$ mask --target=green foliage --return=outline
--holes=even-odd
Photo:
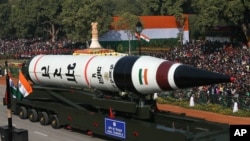
[[[204,32],[205,28],[211,26],[217,26],[222,24],[223,23],[229,24],[230,25],[234,25],[243,26],[242,29],[245,34],[246,38],[248,37],[247,32],[250,33],[249,31],[250,29],[248,25],[250,24],[250,19],[249,21],[250,14],[249,9],[250,11],[250,2],[245,0],[193,0],[192,2],[192,6],[196,11],[198,17],[195,24],[196,25]]]
[[[12,23],[13,27],[16,31],[16,35],[19,37],[25,37],[25,35],[27,35],[32,34],[28,32],[30,28],[31,27],[28,27],[33,25],[31,24],[29,19],[28,18],[28,12],[26,12],[26,8],[24,6],[26,3],[23,1],[19,1],[19,3],[18,3],[11,8],[10,23]]]
[[[135,15],[141,15],[142,11],[143,13],[143,9],[141,5],[142,4],[147,2],[143,1],[142,3],[137,0],[136,1],[134,0],[115,0],[111,1],[109,0],[109,2],[113,2],[114,3],[113,7],[114,6],[112,11],[112,15],[115,16],[121,15],[126,12],[131,13]],[[108,6],[109,8],[111,7],[109,6]]]
[[[119,15],[119,17],[118,21],[113,24],[116,29],[121,30],[125,30],[125,33],[127,33],[129,39],[131,39],[131,38],[134,34],[136,31],[135,32],[136,27],[136,23],[140,20],[137,16],[132,14],[128,12],[124,12],[123,14]]]
[[[7,3],[3,3],[1,4],[0,5],[0,28],[1,26],[0,33],[0,37],[7,37],[7,38],[9,37],[11,33],[10,34],[11,29],[12,29],[10,23],[9,25],[8,20],[10,17],[10,12],[9,12],[11,8]],[[10,33],[9,35],[5,34],[8,32]]]
[[[189,26],[190,32],[189,30],[190,40],[195,39],[200,39],[198,38],[205,34],[204,31],[200,31],[200,30],[199,26],[196,26],[196,22],[198,19],[199,18],[195,15],[189,15]]]
[[[75,41],[80,41],[84,42],[91,39],[91,23],[94,22],[98,22],[98,27],[99,35],[100,35],[108,31],[110,24],[112,20],[111,12],[112,8],[112,2],[111,2],[107,0],[98,0],[94,1],[90,0],[68,0],[63,2],[61,16],[63,17],[62,20],[63,29],[66,34],[67,37],[72,39]]]
[[[160,12],[163,14],[173,15],[177,17],[183,14],[183,10],[181,6],[182,4],[183,6],[184,1],[182,0],[175,1],[171,0],[165,0],[165,2],[163,4],[163,10]],[[164,12],[165,10],[166,12],[166,13]]]
[[[13,37],[22,38],[27,38],[40,37],[49,38],[53,41],[66,37],[74,41],[80,41],[84,42],[91,39],[91,22],[99,22],[98,30],[100,36],[108,30],[114,16],[122,16],[123,14],[130,13],[128,17],[133,19],[133,15],[139,16],[148,15],[172,15],[178,18],[177,22],[182,23],[183,21],[182,15],[187,12],[191,12],[196,15],[195,20],[191,21],[190,28],[191,38],[198,38],[206,27],[224,24],[236,25],[242,28],[246,38],[246,41],[250,33],[249,29],[250,21],[250,1],[244,0],[182,0],[180,1],[166,0],[106,0],[40,0],[2,0],[0,3],[0,24],[1,28],[0,33],[0,38],[9,38]]]
[[[152,49],[156,51],[158,50],[155,48],[169,48],[173,47],[178,46],[178,39],[176,38],[172,38],[170,39],[151,39],[150,42],[147,42],[143,40],[141,40],[141,47],[143,48],[147,48]],[[100,41],[101,46],[105,48],[109,48],[113,49],[118,52],[128,53],[129,42],[127,41]],[[134,51],[136,55],[138,51],[138,40],[131,40],[131,51]],[[144,50],[141,51],[144,52]]]
[[[187,2],[184,0],[172,1],[174,0],[138,0],[138,2],[142,10],[142,14],[145,15],[172,15],[176,16],[178,15],[182,15],[184,10],[182,6],[182,5]]]
[[[235,113],[232,112],[232,108],[226,108],[221,105],[208,103],[209,104],[195,104],[194,108],[189,106],[189,101],[186,100],[176,99],[169,96],[170,97],[161,98],[160,96],[157,100],[157,103],[162,104],[170,104],[178,106],[185,108],[190,109],[190,108],[198,110],[207,111],[221,114],[225,115],[229,115],[243,117],[249,117],[250,115],[250,111],[244,110],[239,109],[239,111]]]
[[[171,38],[167,39],[151,39],[150,42],[142,41],[141,43],[142,47],[174,47],[179,45],[178,40],[177,38]]]
[[[136,23],[141,20],[137,17],[138,16],[132,14],[128,12],[124,12],[123,14],[119,15],[119,18],[117,22],[113,23],[114,27],[118,30],[125,30],[123,31],[127,34],[128,40],[128,41],[129,46],[128,44],[129,51],[131,48],[131,39],[133,38],[134,34],[136,31],[135,32],[136,27]],[[130,51],[129,52],[130,55]]]

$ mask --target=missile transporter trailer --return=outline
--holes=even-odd
[[[39,121],[43,125],[51,124],[52,128],[69,127],[84,130],[90,133],[107,136],[116,140],[137,141],[149,141],[153,140],[162,141],[170,140],[175,141],[225,141],[229,140],[229,125],[211,122],[201,119],[192,117],[188,117],[183,114],[176,114],[169,112],[158,111],[156,102],[153,98],[153,94],[175,89],[185,88],[213,84],[231,82],[231,78],[228,76],[199,69],[186,65],[148,56],[104,56],[84,55],[80,56],[64,55],[38,55],[31,59],[28,64],[21,69],[26,78],[32,81],[33,92],[28,96],[21,100],[13,99],[12,104],[12,109],[14,113],[18,114],[21,119],[28,119],[33,122]]]
[[[168,140],[179,141],[220,141],[222,140],[227,141],[229,137],[229,125],[210,122],[203,119],[188,117],[183,114],[176,114],[169,112],[158,111],[154,106],[154,105],[116,98],[101,95],[87,91],[71,89],[48,88],[36,86],[33,85],[33,94],[21,100],[13,99],[12,104],[12,109],[14,113],[18,114],[21,119],[28,119],[32,122],[38,121],[42,125],[50,125],[55,129],[68,126],[73,128],[80,129],[89,133],[107,136],[118,140],[135,141],[151,140],[164,141]]]

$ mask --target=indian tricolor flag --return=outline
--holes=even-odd
[[[189,15],[184,13],[183,18],[184,22],[183,24],[177,21],[176,17],[174,16],[139,16],[140,20],[143,24],[143,31],[139,38],[139,34],[135,34],[136,38],[145,40],[148,42],[151,40],[166,39],[176,38],[179,39],[180,37],[179,38],[180,32],[183,36],[182,41],[184,44],[189,41]],[[99,38],[100,41],[126,41],[130,40],[130,36],[127,36],[127,29],[125,28],[113,26],[120,20],[120,17],[116,16],[114,17],[113,18],[113,24],[110,26],[110,30],[101,36]],[[118,35],[119,33],[119,36],[115,36]]]
[[[19,97],[18,94],[17,88],[15,86],[13,81],[11,77],[9,77],[9,80],[10,92],[14,98],[18,98]]]
[[[21,71],[19,71],[19,76],[18,87],[18,91],[25,97],[29,95],[33,91],[31,85],[30,84],[25,77]]]
[[[139,81],[140,85],[148,85],[148,78],[147,77],[148,69],[139,69]]]
[[[14,97],[12,98],[17,98],[18,97],[17,93],[17,89],[14,84],[13,80],[10,78],[12,77],[6,76],[7,78],[5,79],[9,79],[7,81],[8,83],[6,85],[5,100],[5,102],[4,100],[5,104],[8,104],[8,100],[10,97],[8,96],[12,95]],[[9,91],[6,89],[9,88]],[[10,94],[7,93],[10,92]]]
[[[143,34],[140,34],[140,38],[148,42],[150,42],[150,38]],[[135,35],[138,39],[139,38],[139,34],[137,33],[135,33]]]

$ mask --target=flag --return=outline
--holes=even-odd
[[[23,97],[19,94],[18,93],[16,86],[15,86],[13,81],[11,77],[8,75],[6,75],[6,85],[5,100],[5,105],[8,105],[8,102],[11,102],[9,101],[11,96],[14,98],[22,99],[20,98]]]
[[[148,42],[150,42],[150,38],[143,34],[140,34],[140,38]],[[135,37],[138,38],[139,36],[139,34],[137,33],[135,33]]]
[[[30,84],[25,77],[21,71],[19,71],[19,75],[18,88],[19,94],[20,92],[23,96],[24,97],[28,96],[31,92],[32,93],[33,90]]]
[[[142,84],[147,85],[148,85],[148,77],[147,79],[148,75],[148,69],[139,69],[139,81],[140,85],[144,85]]]
[[[148,37],[143,34],[141,34],[140,37],[141,38],[146,41],[149,42],[150,41],[149,37]]]
[[[18,94],[16,86],[15,86],[13,81],[11,77],[9,77],[9,80],[10,92],[14,98],[18,97],[18,95],[16,94]]]
[[[10,92],[13,97],[14,98],[18,98],[16,99],[20,100],[24,97],[23,96],[20,92],[16,87],[14,84],[13,80],[12,80],[10,76],[9,80],[10,88]]]

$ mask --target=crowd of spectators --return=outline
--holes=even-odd
[[[79,45],[76,46],[74,42],[72,42],[69,40],[61,40],[54,42],[52,42],[40,39],[41,38],[36,38],[32,39],[16,39],[0,40],[0,53],[3,55],[8,55],[12,57],[14,57],[14,59],[26,59],[39,54],[72,54],[75,48],[79,48]]]
[[[173,48],[169,51],[165,52],[160,52],[149,54],[156,57],[183,63],[191,65],[195,67],[211,71],[229,75],[236,78],[236,81],[233,83],[218,84],[193,88],[192,88],[190,92],[179,90],[181,91],[176,91],[175,96],[179,98],[188,97],[194,95],[196,99],[196,103],[202,100],[207,103],[212,103],[223,104],[228,107],[232,105],[233,102],[242,102],[238,105],[247,106],[250,110],[250,48],[243,44],[234,44],[226,42],[221,43],[217,41],[211,42],[209,41],[197,42],[188,43],[180,47]]]

